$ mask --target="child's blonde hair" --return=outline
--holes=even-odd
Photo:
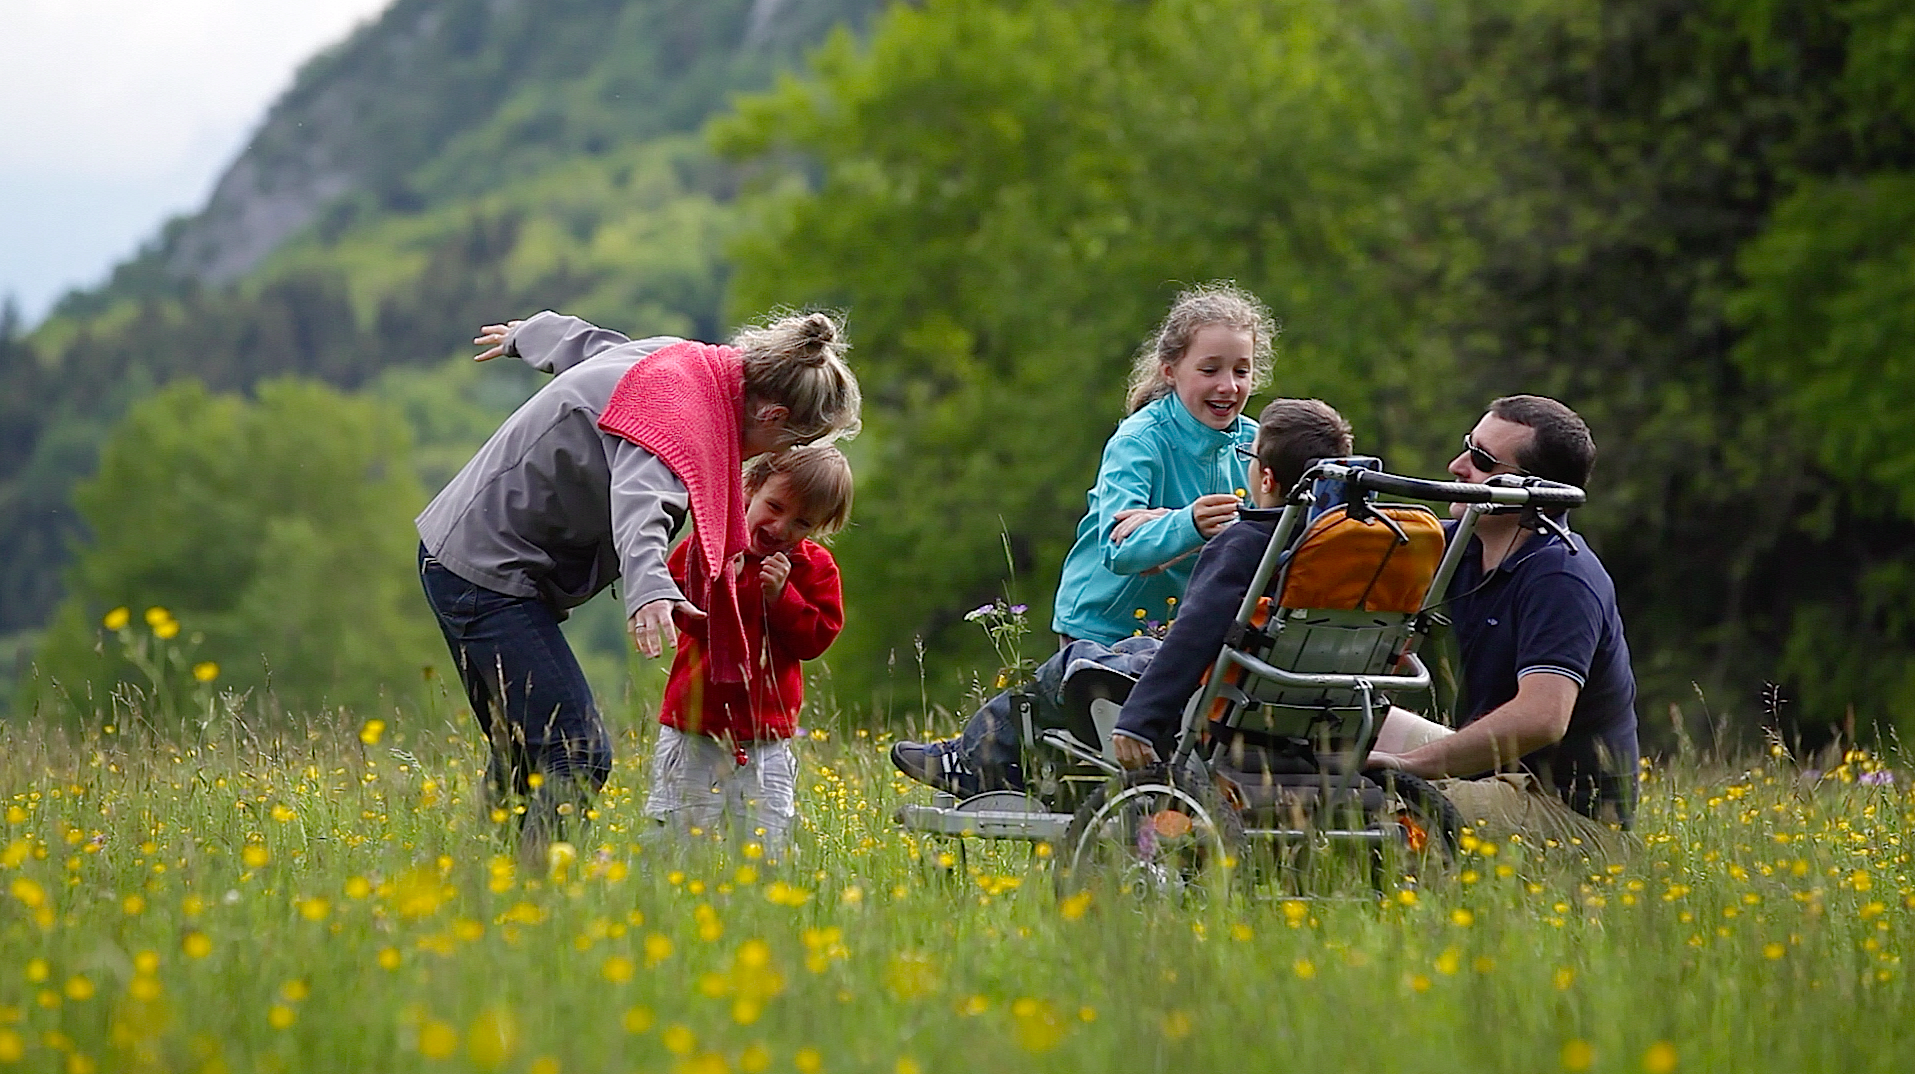
[[[826,537],[841,530],[848,521],[853,499],[853,475],[847,459],[839,449],[830,445],[811,445],[755,458],[745,469],[744,484],[747,497],[754,496],[773,476],[784,475],[791,493],[802,501],[806,511],[818,519],[812,537]]]
[[[1163,376],[1162,366],[1180,361],[1198,331],[1213,324],[1250,332],[1252,339],[1252,392],[1268,384],[1275,337],[1280,331],[1266,306],[1252,294],[1228,280],[1203,284],[1181,291],[1160,325],[1137,352],[1129,380],[1126,414],[1131,414],[1171,391],[1170,381]]]
[[[789,412],[785,427],[801,443],[854,437],[860,426],[861,396],[857,380],[842,357],[847,347],[841,320],[828,312],[814,312],[781,316],[737,330],[731,345],[742,353],[747,400],[785,406]]]

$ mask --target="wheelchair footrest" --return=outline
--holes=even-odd
[[[1049,811],[1038,801],[1020,792],[998,790],[958,802],[947,794],[938,794],[931,805],[908,804],[899,808],[895,816],[896,822],[908,830],[963,837],[1001,838],[1054,842],[1062,841],[1072,820],[1072,814]]]

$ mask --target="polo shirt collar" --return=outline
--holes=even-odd
[[[1540,550],[1539,541],[1545,543],[1555,539],[1554,535],[1539,530],[1529,532],[1529,537],[1506,554],[1496,568],[1496,573],[1506,574],[1512,571],[1533,553]],[[1473,533],[1466,554],[1466,560],[1477,565],[1479,571],[1482,561],[1483,542],[1480,535]]]

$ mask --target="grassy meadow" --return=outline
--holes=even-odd
[[[803,1071],[1168,1070],[1901,1071],[1915,1052],[1909,981],[1911,801],[1883,768],[1859,752],[1817,780],[1779,750],[1741,767],[1688,763],[1648,771],[1638,857],[1596,872],[1530,858],[1521,844],[1466,842],[1456,873],[1384,895],[1304,901],[1253,888],[1202,909],[1054,892],[1042,847],[975,844],[961,860],[892,826],[892,808],[923,793],[889,770],[882,735],[842,725],[801,740],[803,833],[785,862],[767,861],[754,845],[661,844],[641,817],[649,728],[631,716],[591,834],[536,876],[520,870],[474,802],[483,758],[461,709],[378,721],[336,714],[285,734],[256,733],[228,711],[190,742],[108,727],[69,740],[13,725],[0,730],[0,1069],[35,1071]]]

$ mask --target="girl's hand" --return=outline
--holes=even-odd
[[[781,552],[767,557],[761,562],[760,580],[767,602],[776,601],[780,597],[789,575],[791,565],[788,556]]]
[[[1193,520],[1200,535],[1207,541],[1236,519],[1241,500],[1234,495],[1226,493],[1205,495],[1193,502],[1191,509]]]
[[[693,619],[707,618],[705,613],[689,602],[662,598],[641,606],[628,625],[628,631],[637,650],[649,658],[656,658],[662,655],[665,637],[670,636],[676,646],[676,632],[672,622],[673,611],[678,611]]]
[[[1120,544],[1141,526],[1171,513],[1170,508],[1132,508],[1119,511],[1115,514],[1115,524],[1112,529],[1110,539],[1113,545]]]
[[[484,346],[489,348],[474,357],[475,362],[484,362],[503,355],[505,339],[510,330],[521,324],[523,320],[512,320],[502,324],[495,324],[483,326],[473,341],[473,345]]]

